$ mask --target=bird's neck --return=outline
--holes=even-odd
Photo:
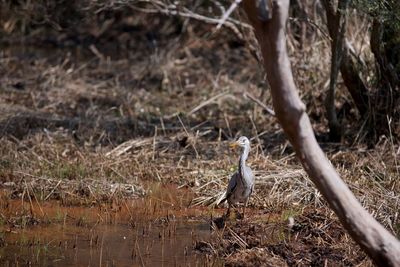
[[[245,146],[239,160],[239,170],[241,174],[242,178],[244,174],[244,169],[246,165],[246,161],[248,157],[250,149],[247,145],[246,148]]]

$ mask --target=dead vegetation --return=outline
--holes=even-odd
[[[272,218],[268,217],[268,223],[259,223],[265,221],[265,215],[253,214],[252,221],[236,222],[231,225],[226,226],[211,243],[198,242],[196,245],[199,250],[204,250],[207,244],[211,249],[208,250],[225,257],[227,266],[351,266],[355,265],[372,266],[368,261],[363,253],[357,248],[348,249],[342,244],[346,243],[354,246],[345,232],[340,225],[338,221],[332,221],[328,212],[321,208],[318,213],[304,212],[305,215],[296,215],[292,214],[296,219],[296,223],[290,224],[284,216]]]
[[[0,57],[0,161],[0,185],[13,198],[37,202],[59,200],[65,205],[96,205],[117,199],[143,197],[151,183],[176,184],[181,188],[190,188],[196,195],[191,204],[205,206],[213,204],[224,191],[230,173],[235,170],[237,154],[227,148],[228,142],[239,135],[252,137],[252,152],[249,160],[256,176],[256,194],[251,198],[254,220],[229,223],[226,229],[215,231],[213,240],[195,245],[199,251],[224,258],[226,264],[232,266],[278,266],[292,265],[339,266],[371,266],[370,262],[346,234],[297,161],[275,118],[253,99],[258,99],[271,108],[271,99],[258,63],[247,44],[232,31],[223,30],[209,36],[216,25],[141,13],[129,14],[117,12],[117,20],[103,20],[90,31],[85,29],[59,37],[54,46],[32,47],[31,43],[47,44],[40,34],[29,34],[25,37],[28,45],[15,44],[14,38],[2,37]],[[345,123],[346,133],[342,144],[325,143],[327,128],[323,116],[322,89],[326,87],[329,74],[328,59],[329,41],[321,31],[315,31],[315,25],[291,21],[289,48],[296,81],[322,146],[340,174],[363,205],[386,227],[398,236],[400,232],[399,207],[400,203],[399,162],[400,146],[393,136],[383,136],[373,150],[361,142],[360,130],[364,125],[355,125],[350,118],[358,113],[347,104],[350,98],[342,89],[338,97],[339,113]],[[305,27],[307,36],[314,42],[313,46],[295,32],[298,25]],[[368,54],[362,44],[355,42],[354,46],[360,54]],[[74,34],[87,43],[65,38]],[[108,29],[96,36],[91,33],[100,31],[105,24]],[[365,40],[361,31],[353,39]],[[0,212],[0,221],[7,222],[6,215]],[[63,46],[68,41],[74,42],[70,49]],[[293,225],[288,227],[289,218],[293,219]]]

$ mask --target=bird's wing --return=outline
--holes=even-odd
[[[237,172],[232,175],[230,180],[228,184],[227,191],[226,191],[224,196],[222,200],[218,201],[218,205],[224,202],[231,196],[235,189],[237,185],[238,174]]]
[[[237,172],[233,174],[229,182],[228,187],[226,193],[226,198],[228,199],[235,190],[237,186],[238,180],[239,176],[238,178],[239,173]]]
[[[249,181],[249,182],[253,184],[255,179],[254,175],[250,167],[246,166],[245,167],[245,173],[244,178]]]

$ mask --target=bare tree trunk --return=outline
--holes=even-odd
[[[244,0],[242,4],[252,25],[261,48],[264,61],[264,65],[271,88],[274,107],[277,117],[295,150],[304,168],[327,201],[351,236],[373,260],[378,266],[400,266],[400,242],[372,217],[361,205],[346,185],[341,179],[319,146],[314,135],[309,118],[305,111],[305,106],[300,99],[294,82],[290,64],[286,49],[286,43],[285,28],[288,15],[289,0],[273,0],[272,15],[271,20],[261,21],[257,15],[258,13],[254,0]]]
[[[354,102],[359,112],[362,117],[366,115],[368,111],[369,104],[368,97],[368,90],[366,86],[362,80],[357,69],[356,64],[352,58],[350,54],[348,45],[344,37],[343,43],[342,60],[340,65],[340,69],[344,83],[347,89],[351,95]],[[322,0],[326,13],[328,30],[330,35],[333,40],[335,40],[336,31],[337,27],[337,16],[338,12],[335,9],[333,5],[333,0]]]
[[[400,83],[399,79],[400,72],[396,67],[398,68],[400,55],[398,51],[400,46],[400,41],[398,41],[398,34],[400,30],[395,30],[391,23],[385,23],[381,22],[377,19],[374,19],[371,33],[370,46],[375,58],[376,66],[376,73],[377,87],[372,96],[372,102],[369,120],[369,127],[375,139],[382,134],[387,134],[389,129],[387,127],[387,117],[395,116],[396,109],[399,110],[400,88]]]
[[[335,105],[335,92],[337,79],[342,57],[344,40],[346,28],[347,12],[347,8],[350,0],[339,0],[339,1],[335,18],[335,25],[333,34],[332,38],[331,51],[331,64],[330,83],[328,92],[325,100],[325,104],[329,126],[329,132],[331,141],[340,141],[342,134],[340,123],[338,122]]]

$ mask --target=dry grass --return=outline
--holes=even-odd
[[[255,101],[244,95],[251,94],[271,108],[271,97],[265,87],[262,70],[248,47],[233,33],[221,30],[212,37],[208,35],[213,25],[198,23],[188,24],[185,33],[175,32],[175,21],[150,20],[155,16],[142,14],[136,18],[132,15],[110,25],[107,32],[100,36],[90,45],[75,49],[24,50],[20,47],[7,47],[1,54],[0,71],[5,74],[0,77],[0,179],[2,186],[16,198],[35,198],[39,201],[54,199],[62,200],[66,204],[93,204],[120,198],[142,197],[146,193],[147,185],[156,182],[177,184],[180,188],[190,188],[196,195],[191,205],[213,205],[224,192],[229,176],[236,169],[237,153],[228,149],[228,143],[240,134],[252,137],[252,153],[249,162],[256,174],[256,191],[249,204],[255,212],[272,214],[279,218],[266,223],[262,220],[247,224],[248,228],[269,225],[279,228],[285,237],[269,243],[249,243],[250,232],[241,237],[240,225],[234,225],[217,240],[222,246],[211,243],[212,252],[227,258],[227,263],[246,259],[246,254],[265,263],[263,255],[270,255],[267,265],[296,264],[299,258],[283,255],[285,250],[295,255],[300,252],[308,234],[318,232],[312,241],[332,247],[332,251],[320,251],[316,254],[307,246],[307,259],[313,261],[313,255],[344,253],[342,260],[355,264],[371,264],[363,257],[357,259],[355,246],[340,226],[337,219],[298,163],[275,118]],[[400,150],[398,142],[391,137],[383,137],[375,149],[368,149],[361,143],[354,143],[353,138],[361,126],[347,121],[356,113],[353,109],[347,110],[348,94],[341,92],[337,99],[347,128],[347,139],[340,145],[321,142],[329,158],[360,201],[377,219],[396,235],[400,235],[400,222],[399,213],[400,193],[398,156]],[[306,24],[306,33],[314,43],[299,39],[292,24],[289,46],[295,78],[303,99],[306,103],[319,139],[323,141],[326,134],[326,124],[322,110],[323,90],[327,85],[329,42],[322,33],[315,33],[313,25]],[[285,229],[289,216],[301,227],[295,231]],[[294,247],[293,238],[287,238],[287,230],[300,238],[301,247]],[[123,32],[123,26],[138,27],[138,32]],[[352,36],[352,42],[366,37],[360,32]],[[361,43],[357,48],[361,53],[367,53]],[[323,219],[311,217],[314,213],[322,215]],[[85,37],[88,33],[82,30],[81,36]],[[316,16],[313,22],[321,24]],[[143,38],[147,34],[156,37]],[[32,42],[37,37],[30,36]]]

